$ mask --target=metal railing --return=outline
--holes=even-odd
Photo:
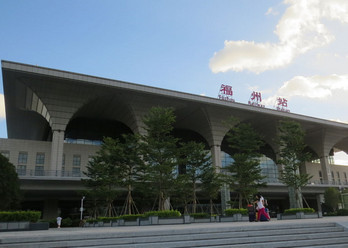
[[[38,177],[54,177],[73,178],[88,178],[82,173],[84,172],[80,172],[57,170],[43,170],[27,169],[25,170],[21,169],[17,169],[17,173],[19,178]]]
[[[43,170],[27,169],[25,170],[21,169],[17,169],[17,173],[20,179],[21,178],[27,178],[38,177],[36,178],[44,177],[48,177],[69,178],[87,178],[87,176],[85,176],[83,172],[79,171],[78,172],[74,171],[58,170]],[[348,186],[348,182],[344,180],[339,181],[335,181],[333,180],[329,182],[330,181],[322,180],[310,180],[308,183],[309,186],[327,185],[340,186]],[[268,183],[281,184],[283,183],[278,179],[276,178],[266,178],[261,181]]]

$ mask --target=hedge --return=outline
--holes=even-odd
[[[179,211],[175,210],[165,210],[163,211],[151,211],[147,212],[144,214],[121,215],[122,216],[114,217],[99,217],[96,219],[89,219],[85,221],[89,223],[90,223],[102,221],[103,222],[116,221],[114,220],[122,219],[126,221],[134,221],[138,218],[146,218],[150,216],[157,216],[161,218],[176,217],[180,217],[181,215],[181,213]]]
[[[14,212],[8,211],[2,211],[4,212],[0,212],[0,222],[22,221],[36,222],[40,219],[41,213],[40,211],[12,211]]]
[[[181,215],[181,213],[177,210],[164,210],[162,211],[150,211],[145,213],[144,216],[145,217],[153,216],[157,216],[161,218],[174,217],[180,217]]]
[[[190,215],[190,216],[196,218],[196,219],[203,218],[210,218],[211,215],[208,213],[193,213],[191,214]]]
[[[308,213],[313,213],[316,211],[312,208],[293,208],[289,209],[286,209],[284,212],[284,214],[295,214],[299,212]]]
[[[238,214],[247,215],[248,213],[247,209],[241,208],[239,209],[226,209],[225,211],[225,215],[228,216],[233,216],[234,214]]]
[[[341,209],[337,210],[337,215],[340,216],[348,216],[348,209]]]

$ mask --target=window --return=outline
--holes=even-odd
[[[347,174],[348,173],[344,172],[345,183],[347,184],[348,183]]]
[[[43,153],[37,153],[36,156],[36,165],[44,165],[45,161],[45,154]]]
[[[72,170],[72,176],[75,177],[80,177],[81,175],[80,170],[81,169],[77,167],[73,167]]]
[[[221,158],[222,158],[221,160],[222,168],[224,168],[228,166],[234,162],[234,159],[227,153],[221,151]]]
[[[73,166],[80,166],[81,164],[81,156],[79,155],[73,155]]]
[[[35,176],[44,176],[44,166],[35,166]]]
[[[342,183],[341,182],[340,179],[340,173],[338,172],[336,172],[337,176],[338,184]]]
[[[26,175],[26,165],[18,165],[17,168],[17,172],[18,176],[22,176]]]
[[[5,157],[8,159],[10,158],[10,152],[8,151],[1,151],[0,153]]]
[[[64,167],[65,163],[65,154],[63,154],[62,159],[62,164]]]
[[[262,155],[259,160],[260,160],[261,175],[266,177],[265,180],[267,180],[269,182],[278,182],[279,175],[278,174],[278,168],[276,164],[275,164],[273,160],[263,155]]]
[[[19,165],[23,165],[27,164],[28,154],[27,152],[19,152],[18,159],[18,163]]]
[[[335,180],[334,173],[335,172],[331,171],[332,180],[333,184],[335,184]]]

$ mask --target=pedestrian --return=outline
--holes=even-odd
[[[264,199],[260,193],[259,192],[256,196],[257,201],[255,202],[257,205],[258,214],[257,217],[257,221],[260,221],[262,215],[266,217],[267,221],[271,220],[270,219],[270,216],[266,213],[264,205]]]
[[[57,219],[57,225],[59,229],[61,225],[62,218],[60,217],[61,216],[57,217],[56,221]]]

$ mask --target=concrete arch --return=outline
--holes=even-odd
[[[106,95],[101,95],[94,98],[90,100],[82,106],[74,113],[72,117],[69,121],[66,128],[66,137],[77,135],[72,133],[71,127],[78,126],[80,130],[94,129],[96,136],[105,132],[105,135],[112,136],[116,136],[116,128],[128,133],[136,131],[132,128],[132,124],[134,121],[134,115],[130,105],[126,103],[115,94],[110,94]],[[110,130],[112,129],[111,125],[115,125],[115,130]],[[104,126],[105,130],[101,131]],[[85,126],[83,121],[86,121]]]

